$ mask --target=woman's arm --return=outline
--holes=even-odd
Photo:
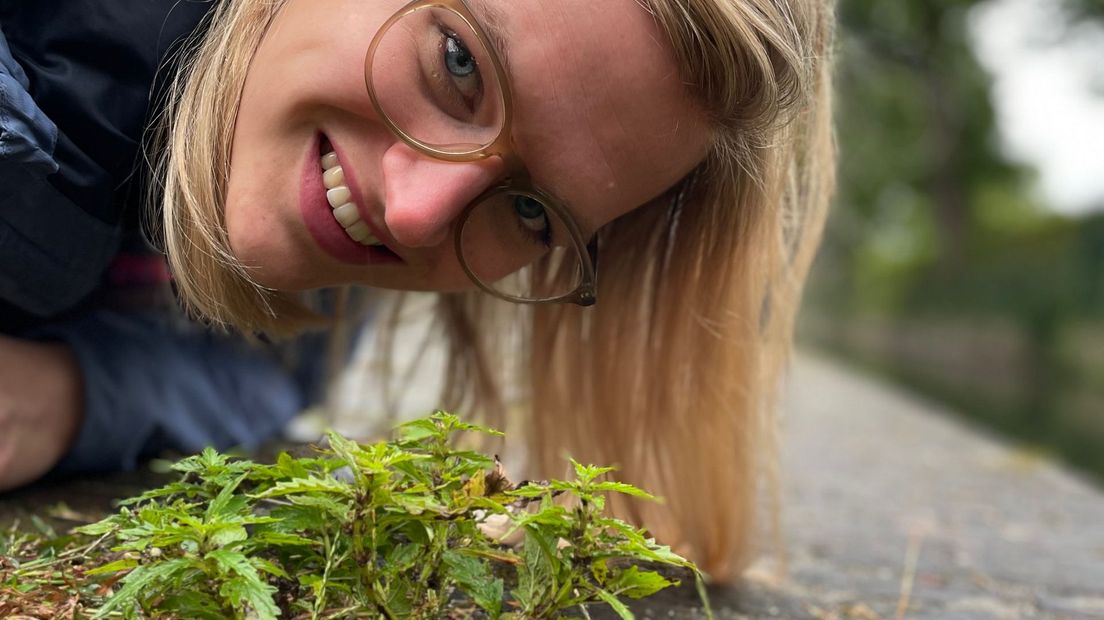
[[[33,342],[0,336],[0,491],[22,485],[39,477],[52,468],[72,444],[82,420],[83,398],[81,376],[76,359],[71,350],[63,344]]]
[[[305,406],[311,386],[295,378],[270,351],[245,344],[241,339],[219,334],[161,313],[129,313],[101,310],[64,323],[39,328],[28,334],[39,342],[3,338],[0,342],[0,491],[29,482],[51,471],[64,474],[128,470],[165,449],[191,453],[209,445],[223,449],[235,446],[253,447],[279,434],[288,420]]]

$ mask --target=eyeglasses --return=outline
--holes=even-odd
[[[373,106],[390,131],[418,153],[449,162],[471,162],[494,156],[502,158],[506,172],[503,180],[480,195],[462,211],[455,227],[455,248],[462,268],[477,286],[496,297],[518,303],[573,303],[586,306],[596,303],[596,238],[587,243],[579,226],[559,199],[531,183],[529,172],[515,150],[511,129],[512,99],[508,76],[486,33],[463,0],[414,0],[395,13],[376,33],[365,57],[365,81]]]

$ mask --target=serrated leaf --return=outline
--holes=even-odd
[[[298,478],[293,480],[280,482],[268,489],[252,497],[263,499],[298,494],[308,494],[319,493],[352,498],[355,490],[347,483],[333,478],[312,477],[308,478]]]
[[[493,436],[505,436],[502,432],[492,428],[464,422],[458,416],[444,411],[438,410],[430,418],[440,423],[448,432],[459,431],[465,431],[476,432],[486,434]]]
[[[179,495],[183,496],[194,497],[203,491],[196,485],[183,482],[177,481],[155,489],[150,490],[136,497],[126,499],[119,502],[119,506],[129,506],[143,503],[161,498]]]
[[[522,606],[523,610],[530,611],[543,599],[546,593],[556,588],[555,577],[559,567],[551,541],[539,529],[531,527],[526,530],[521,556],[522,562],[518,567],[518,588],[512,594]]]
[[[441,504],[432,495],[403,493],[393,494],[392,501],[403,508],[411,515],[419,515],[428,512],[444,516],[449,514],[447,508]]]
[[[487,563],[479,559],[465,555],[457,550],[449,550],[444,553],[443,558],[446,570],[446,575],[456,581],[460,589],[468,595],[481,608],[486,611],[490,618],[497,618],[500,614],[504,592],[504,584],[502,580],[494,577]]]
[[[229,484],[225,486],[209,504],[205,514],[207,520],[210,521],[234,515],[240,514],[247,504],[247,498],[240,496],[235,496],[234,493],[243,480],[246,478],[247,474],[242,474],[236,478]]]
[[[263,582],[258,578],[248,578],[240,576],[225,580],[219,587],[219,595],[225,599],[236,609],[241,610],[242,615],[261,620],[276,620],[281,612],[274,600],[274,596],[277,592],[276,588]],[[253,614],[246,614],[247,610],[252,610]]]
[[[598,585],[605,587],[609,574],[609,570],[606,558],[601,558],[591,562],[591,573]]]
[[[207,553],[205,559],[213,561],[222,573],[229,574],[255,571],[248,558],[242,552],[225,549],[218,549]]]
[[[679,584],[675,582],[671,582],[655,571],[643,571],[634,565],[620,572],[606,587],[620,595],[627,596],[634,599],[638,599],[650,596],[668,587]]]
[[[644,547],[633,546],[632,552],[637,558],[677,566],[692,568],[693,564],[687,559],[672,551],[669,546],[661,545],[657,544],[654,539],[647,539]]]
[[[582,482],[590,482],[602,475],[610,472],[615,471],[616,467],[602,467],[590,465],[585,465],[573,459],[569,459],[573,466],[577,479]]]
[[[424,419],[419,419],[399,425],[396,429],[396,433],[400,442],[419,442],[429,438],[439,437],[440,432],[437,426],[432,420]]]
[[[387,591],[382,605],[387,611],[382,617],[389,617],[405,619],[414,618],[414,605],[423,603],[417,596],[410,582],[402,580],[396,580]]]
[[[645,597],[671,584],[660,575],[633,566],[633,562],[650,561],[691,568],[700,587],[700,574],[690,563],[648,537],[645,531],[599,514],[608,492],[650,499],[649,493],[624,483],[598,479],[614,469],[572,462],[578,479],[531,484],[506,495],[489,490],[485,467],[495,461],[480,453],[449,448],[450,434],[460,431],[498,432],[465,423],[449,413],[437,412],[432,418],[408,424],[397,442],[362,445],[332,434],[331,447],[312,459],[297,459],[282,453],[274,465],[259,465],[207,450],[172,467],[186,478],[131,499],[117,515],[83,528],[80,534],[103,537],[101,549],[142,551],[146,560],[120,560],[82,574],[96,580],[120,578],[118,592],[127,592],[129,601],[111,599],[111,617],[131,620],[152,615],[207,619],[227,616],[270,619],[279,614],[270,580],[297,578],[305,585],[288,589],[287,613],[300,618],[363,604],[385,616],[406,617],[423,612],[436,616],[450,601],[434,598],[454,586],[492,617],[555,617],[582,600],[603,601],[624,618],[632,615],[618,597]],[[525,532],[525,544],[515,552],[497,547],[477,529],[483,514],[507,514],[512,530]],[[18,564],[27,570],[46,563],[70,543],[59,539],[41,542],[39,559]],[[583,502],[571,511],[551,500],[561,492]],[[1,582],[0,587],[33,590],[43,582],[36,580],[23,583]],[[503,614],[504,580],[512,583],[509,613]],[[0,538],[0,552],[19,549],[12,540]],[[336,472],[349,464],[353,474],[342,478]],[[248,480],[252,493],[241,490]],[[577,544],[558,547],[566,539]]]
[[[622,520],[610,517],[601,517],[594,520],[595,525],[602,529],[609,529],[613,530],[630,541],[634,542],[638,542],[643,545],[647,544],[647,539],[644,534],[644,530],[636,527]]]
[[[258,570],[265,572],[274,576],[286,579],[290,579],[290,577],[285,570],[275,563],[263,558],[252,557],[251,560]]]
[[[335,498],[323,496],[309,495],[295,495],[288,497],[289,501],[299,506],[310,507],[319,509],[341,521],[345,521],[348,517],[351,507],[348,503]],[[316,526],[319,519],[316,516],[313,520]]]
[[[277,531],[266,530],[255,532],[250,538],[251,544],[255,546],[284,547],[282,546],[316,546],[320,542],[294,534]]]
[[[597,589],[596,594],[600,599],[611,607],[618,615],[623,620],[635,620],[635,617],[626,605],[610,592],[602,589]]]
[[[244,612],[246,606],[252,609],[260,620],[275,620],[280,614],[273,597],[277,590],[263,580],[256,566],[242,553],[226,549],[218,549],[207,554],[206,558],[215,562],[221,572],[230,577],[220,584],[219,594],[235,608]]]
[[[124,558],[97,567],[86,571],[84,575],[92,576],[109,574],[132,569],[139,565],[138,559],[128,559]]]
[[[458,461],[450,464],[450,471],[458,473],[467,473],[468,470],[476,470],[483,476],[487,469],[494,466],[495,462],[493,458],[478,452],[462,450],[454,450],[449,452],[449,457]]]
[[[316,529],[324,525],[328,520],[326,514],[320,514],[313,506],[283,505],[273,509],[270,514],[279,520],[270,525],[273,531],[292,533]]]
[[[309,472],[306,466],[298,460],[293,458],[286,452],[281,452],[277,459],[275,467],[287,478],[298,478],[309,477]]]
[[[75,528],[74,531],[91,536],[101,536],[119,528],[121,519],[120,515],[113,515],[100,521]]]
[[[208,540],[217,547],[224,547],[233,543],[242,541],[247,539],[248,535],[246,529],[242,526],[238,524],[220,524],[212,529],[208,536]]]
[[[508,496],[524,498],[537,498],[551,494],[551,490],[548,486],[526,485],[507,492]]]
[[[346,463],[350,468],[357,483],[363,486],[366,483],[365,476],[360,467],[360,463],[365,460],[368,454],[362,446],[356,442],[348,439],[333,431],[327,432],[327,438],[331,449],[337,457]]]
[[[172,611],[175,617],[191,620],[226,620],[226,615],[220,604],[209,595],[201,591],[191,590],[185,590],[169,594],[164,600],[159,603],[159,608]]]
[[[219,457],[213,448],[207,446],[201,454],[187,457],[178,461],[170,466],[170,470],[182,473],[199,473],[205,471],[210,463]]]
[[[481,472],[470,477],[463,485],[463,492],[465,496],[472,497],[484,497],[486,494],[486,476]]]
[[[123,578],[123,586],[93,615],[93,620],[103,618],[115,610],[122,609],[126,606],[133,607],[141,598],[142,594],[148,595],[160,592],[179,573],[192,568],[192,563],[189,559],[180,558],[146,565],[140,565]]]
[[[405,570],[412,567],[424,549],[424,546],[411,543],[403,543],[395,546],[385,555],[385,564],[390,572],[395,572]]]
[[[606,481],[593,484],[589,487],[592,492],[613,492],[655,501],[662,501],[661,499],[632,485],[619,482]]]
[[[558,533],[569,530],[573,521],[571,513],[565,507],[549,503],[534,513],[522,513],[514,515],[514,526],[539,527],[545,530],[552,530]]]
[[[425,547],[429,546],[433,539],[432,529],[425,523],[421,521],[408,519],[404,519],[398,522],[397,529],[398,533],[405,537],[413,544]]]

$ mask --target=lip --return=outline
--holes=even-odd
[[[327,200],[322,179],[321,154],[322,133],[317,133],[311,143],[302,166],[299,202],[300,212],[309,233],[319,247],[329,255],[344,263],[355,265],[397,264],[404,261],[385,243],[388,249],[365,246],[351,239],[332,215],[332,210]],[[377,239],[384,240],[370,218],[366,217],[364,205],[356,197],[361,195],[350,174],[346,173],[346,180],[352,193],[359,213]]]

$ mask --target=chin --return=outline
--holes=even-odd
[[[283,270],[278,271],[257,267],[246,266],[247,273],[255,283],[267,289],[284,292],[295,292],[307,290],[319,287],[318,283],[309,278],[299,274],[289,273]]]

